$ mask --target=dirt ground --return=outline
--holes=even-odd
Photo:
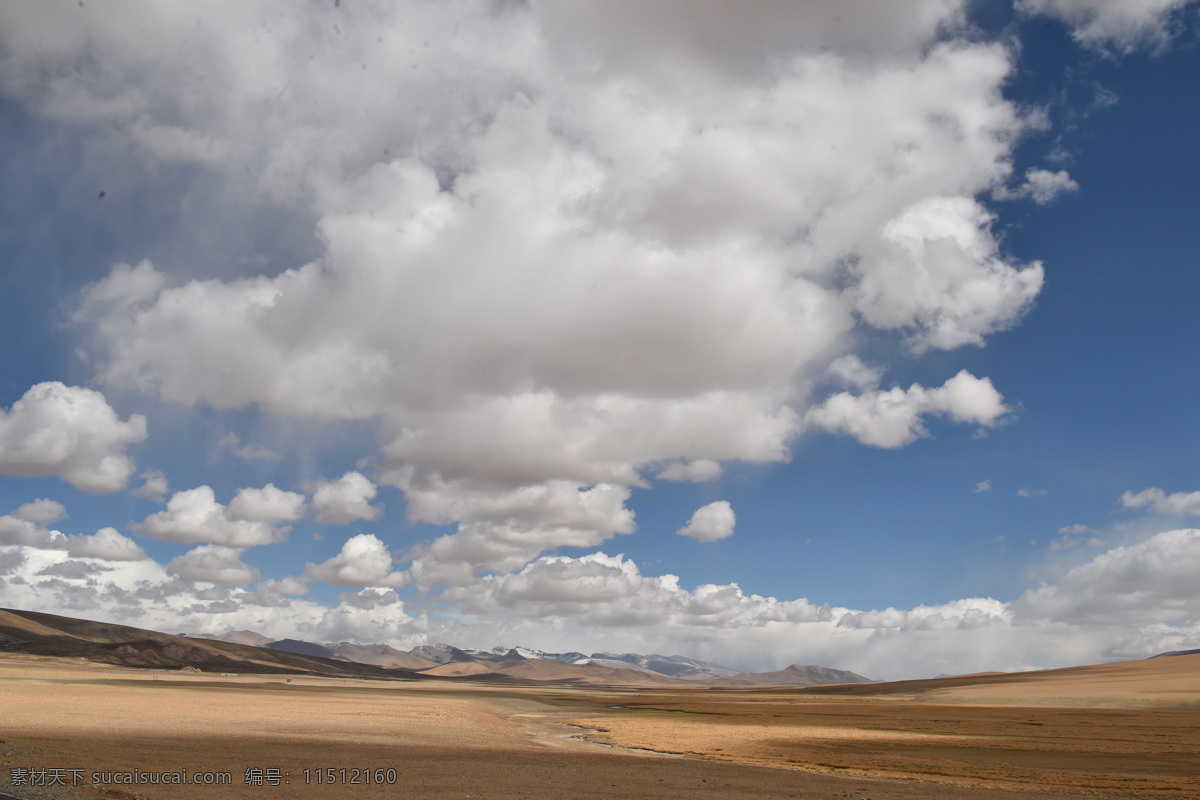
[[[727,798],[731,797],[896,800],[1052,800],[1070,797],[1200,798],[1200,693],[1173,686],[1173,702],[1115,703],[1111,694],[1089,699],[1091,706],[1030,705],[1017,696],[976,698],[959,685],[954,703],[915,695],[835,696],[766,687],[620,689],[467,685],[445,681],[417,682],[160,673],[25,656],[0,656],[0,790],[21,798],[87,798],[189,800],[212,798]],[[228,773],[228,784],[155,785],[138,772]]]

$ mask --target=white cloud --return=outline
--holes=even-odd
[[[883,368],[867,366],[858,355],[850,354],[839,358],[830,363],[828,371],[831,376],[843,384],[857,388],[872,388],[877,386],[884,372]]]
[[[67,538],[66,549],[69,555],[79,558],[92,558],[107,561],[139,561],[147,559],[146,553],[135,541],[121,534],[115,528],[105,527],[91,535],[74,535]]]
[[[862,443],[883,448],[902,447],[928,434],[921,417],[927,414],[944,415],[955,421],[972,423],[987,427],[995,426],[1009,410],[988,378],[978,378],[963,370],[939,387],[928,389],[915,383],[906,390],[897,387],[884,391],[870,391],[855,395],[845,392],[835,394],[808,412],[805,423],[833,432],[852,435]]]
[[[722,470],[720,463],[711,459],[698,459],[690,461],[673,461],[656,474],[656,478],[675,482],[691,482],[698,483],[711,481],[720,477]]]
[[[1059,18],[1071,27],[1073,37],[1083,45],[1101,50],[1113,49],[1127,54],[1144,47],[1165,48],[1171,40],[1173,14],[1183,9],[1191,0],[1074,0],[1017,0],[1016,7],[1027,14],[1042,14]]]
[[[130,526],[137,534],[187,544],[214,543],[236,548],[243,548],[281,542],[287,537],[288,529],[265,522],[231,518],[224,506],[216,502],[212,488],[206,485],[189,490],[176,492],[168,502],[165,510],[151,515],[141,522]]]
[[[449,617],[411,616],[395,592],[381,585],[345,595],[332,607],[294,596],[305,587],[295,579],[261,582],[250,592],[235,585],[250,572],[235,548],[198,548],[177,564],[174,576],[152,561],[81,563],[62,550],[0,545],[6,602],[24,608],[62,613],[73,611],[157,629],[220,633],[245,627],[271,636],[386,643],[407,648],[434,639],[483,648],[504,640],[541,648],[681,653],[747,670],[774,669],[801,660],[849,669],[883,680],[997,669],[1014,670],[1088,663],[1200,646],[1200,610],[1193,586],[1200,550],[1200,530],[1161,533],[1141,543],[1114,548],[1009,604],[990,598],[964,598],[933,606],[856,610],[748,594],[735,584],[683,587],[675,575],[648,576],[624,557],[595,553],[580,557],[542,556],[514,573],[485,576],[470,585],[445,589],[433,598],[454,605]],[[365,536],[351,540],[338,558],[309,568],[352,586],[359,581],[400,580],[381,541]]]
[[[139,11],[137,38],[124,14],[59,16],[36,10],[0,10],[6,96],[38,113],[103,134],[105,153],[126,160],[195,165],[247,206],[276,203],[316,221],[317,254],[311,263],[215,280],[161,275],[149,262],[119,266],[85,292],[76,320],[92,337],[101,381],[173,401],[328,419],[379,418],[386,437],[380,469],[463,487],[465,502],[480,484],[506,491],[570,483],[641,486],[646,469],[696,480],[726,461],[783,462],[808,410],[808,391],[869,327],[903,337],[917,350],[975,345],[1017,322],[1042,286],[1041,266],[1019,264],[1001,252],[988,212],[975,200],[1009,181],[1014,143],[1031,122],[1001,93],[1015,56],[1003,47],[963,38],[961,0],[926,0],[895,9],[864,1],[826,6],[765,0],[739,5],[661,3],[506,4],[439,4],[381,9],[315,7],[279,18],[252,4],[209,4],[185,14],[163,7]],[[860,362],[841,378],[866,387],[880,370]]]
[[[1186,529],[1160,533],[1138,544],[1114,548],[1071,570],[1057,583],[1026,592],[1013,606],[1021,617],[1080,624],[1149,626],[1153,624],[1200,619],[1200,595],[1196,591],[1196,576],[1200,567],[1200,530]]]
[[[284,596],[300,596],[308,593],[308,585],[296,577],[288,576],[281,579],[269,579],[260,581],[255,588],[254,592],[247,596],[247,602],[264,605],[281,605],[285,603]]]
[[[973,490],[974,493],[979,493],[988,492],[992,490],[990,479],[985,479],[976,484]]]
[[[1175,515],[1200,515],[1200,491],[1188,493],[1179,492],[1170,494],[1166,494],[1161,488],[1152,487],[1136,493],[1127,491],[1121,495],[1121,503],[1126,508],[1151,508],[1159,513]]]
[[[970,197],[928,197],[913,204],[883,226],[881,247],[856,268],[860,278],[854,294],[856,309],[875,328],[909,330],[909,341],[917,352],[928,348],[951,349],[965,345],[982,345],[985,336],[1012,326],[1027,309],[1043,284],[1043,268],[1037,263],[1022,267],[1011,266],[998,256],[998,246],[988,227],[994,217]]]
[[[689,520],[686,526],[676,531],[678,535],[684,536],[707,542],[715,541],[732,536],[736,522],[736,516],[729,501],[716,501],[705,505],[695,511]]]
[[[230,432],[220,439],[217,444],[218,448],[231,452],[235,457],[245,460],[277,460],[283,457],[263,445],[242,445],[240,438],[236,433]]]
[[[1024,487],[1017,491],[1017,496],[1027,498],[1044,496],[1048,494],[1047,490],[1038,488]]]
[[[409,583],[409,574],[392,571],[392,556],[385,544],[372,534],[359,534],[346,541],[339,554],[320,564],[308,563],[304,576],[306,580],[314,580],[338,586],[383,587],[401,587]]]
[[[12,512],[12,516],[22,520],[40,525],[47,525],[58,521],[67,516],[66,507],[57,501],[42,498],[22,505],[16,510]]]
[[[812,50],[827,48],[863,59],[898,58],[916,53],[943,27],[953,28],[962,23],[961,0],[917,0],[900,7],[861,0],[843,0],[834,7],[821,4],[801,5],[785,0],[751,0],[732,7],[718,0],[665,0],[649,7],[634,0],[589,0],[564,8],[558,3],[541,0],[534,5],[553,41],[566,50],[581,48],[595,60],[593,69],[638,71],[667,70],[679,58],[686,77],[704,77],[703,71],[716,70],[738,74],[772,69],[778,58],[785,58],[797,49]]]
[[[125,447],[146,439],[146,419],[136,413],[122,422],[100,392],[55,382],[45,382],[33,386],[8,410],[0,409],[0,473],[21,477],[41,477],[53,475],[88,493],[108,493],[122,490],[135,468],[133,460],[125,454]]]
[[[221,545],[200,545],[171,560],[165,569],[168,574],[175,575],[190,581],[202,581],[220,584],[241,585],[257,580],[260,576],[256,568],[241,561],[242,549],[228,547]]]
[[[409,515],[414,519],[437,524],[459,521],[457,532],[414,547],[409,556],[413,561],[411,570],[422,588],[442,583],[458,585],[471,582],[473,573],[479,570],[506,571],[517,569],[545,551],[564,546],[579,547],[597,546],[615,535],[632,533],[636,528],[634,512],[625,505],[631,493],[628,488],[605,483],[588,488],[572,481],[555,481],[510,490],[471,486],[437,481],[406,484]]]
[[[1020,191],[1027,193],[1037,204],[1046,204],[1063,192],[1077,191],[1079,187],[1066,171],[1051,172],[1041,169],[1029,169],[1026,174],[1026,182]]]
[[[992,194],[998,199],[1015,199],[1029,197],[1039,204],[1044,205],[1050,202],[1063,192],[1078,191],[1078,185],[1065,170],[1053,172],[1038,168],[1032,168],[1026,171],[1025,182],[1019,187],[1011,190],[1003,186],[996,189]]]
[[[0,545],[16,545],[44,550],[64,552],[73,558],[86,558],[107,561],[138,561],[146,558],[145,552],[132,540],[110,527],[106,527],[90,535],[65,535],[59,531],[49,529],[45,526],[66,517],[66,508],[55,500],[39,499],[23,505],[9,515],[0,516]]]
[[[270,483],[261,488],[243,488],[238,490],[226,509],[226,515],[230,520],[258,522],[273,524],[297,521],[305,515],[307,508],[304,495],[299,493],[280,490]]]
[[[131,491],[132,495],[151,500],[157,503],[162,503],[169,490],[169,484],[167,478],[160,470],[149,470],[141,473],[139,477],[143,478],[145,482],[141,487]]]
[[[382,505],[370,505],[377,493],[377,487],[367,478],[357,471],[350,471],[334,482],[323,481],[318,484],[313,493],[312,505],[318,521],[333,524],[346,524],[359,520],[376,520],[383,512]]]
[[[61,532],[49,530],[42,525],[11,514],[0,516],[0,545],[19,545],[42,549],[65,549],[67,538]]]

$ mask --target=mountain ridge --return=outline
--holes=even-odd
[[[820,666],[800,667],[794,664],[783,670],[768,672],[742,672],[725,666],[677,655],[595,652],[589,655],[578,651],[556,653],[520,646],[497,645],[488,650],[462,648],[443,642],[417,646],[406,652],[382,644],[320,643],[285,639],[266,643],[261,646],[303,654],[416,670],[428,675],[464,677],[516,675],[530,671],[510,667],[507,672],[498,671],[494,665],[508,662],[535,661],[555,662],[568,665],[633,671],[650,676],[652,681],[662,677],[698,685],[740,685],[817,685],[870,682],[870,679],[849,671]],[[249,635],[267,638],[250,631],[237,631],[214,637],[221,640],[234,636],[244,639]],[[374,650],[388,654],[384,660],[363,660],[363,654]],[[441,669],[455,664],[484,666]]]
[[[37,612],[0,608],[0,651],[82,659],[123,666],[163,669],[192,668],[207,672],[312,674],[326,676],[407,679],[443,678],[541,683],[582,683],[624,685],[811,685],[868,681],[855,673],[823,667],[792,667],[772,673],[739,673],[729,668],[683,656],[628,653],[550,653],[530,648],[497,646],[488,651],[459,648],[445,643],[418,646],[407,652],[382,644],[324,643],[290,639],[272,640],[253,631],[241,630],[221,634],[176,635],[111,623],[103,623]]]

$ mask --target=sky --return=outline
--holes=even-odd
[[[914,0],[907,2],[516,0],[165,3],[142,0],[0,1],[0,573],[0,605],[192,634],[244,630],[308,640],[681,654],[749,671],[817,663],[883,679],[1098,663],[1200,646],[1200,490],[1197,350],[1200,4],[1186,0]]]

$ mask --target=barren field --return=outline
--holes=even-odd
[[[0,790],[20,797],[171,798],[636,798],[723,797],[1016,800],[1080,797],[1200,798],[1200,656],[1032,674],[803,690],[773,687],[603,689],[472,685],[446,681],[410,682],[153,672],[31,656],[0,656]],[[115,783],[122,772],[229,773],[226,785],[163,785]],[[57,788],[14,785],[37,771],[63,779]]]

